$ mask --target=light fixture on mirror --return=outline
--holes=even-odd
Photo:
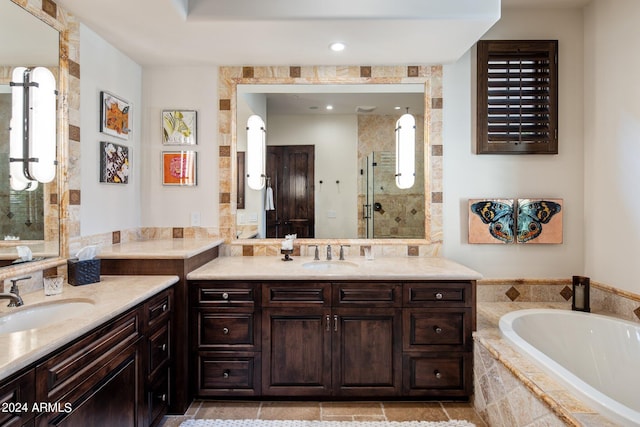
[[[43,67],[30,68],[18,67],[13,70],[11,83],[12,91],[12,116],[10,122],[10,181],[12,189],[18,191],[25,190],[32,191],[37,188],[38,182],[43,183],[51,182],[55,178],[56,166],[56,96],[55,79],[51,71]]]
[[[265,184],[266,134],[265,124],[263,119],[258,115],[252,115],[248,118],[247,125],[247,183],[249,187],[254,190],[261,190]]]
[[[407,107],[407,112],[398,119],[395,126],[396,146],[396,184],[399,189],[407,189],[413,186],[415,179],[415,133],[416,129],[415,118],[409,113]]]

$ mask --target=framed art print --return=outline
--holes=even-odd
[[[162,168],[163,185],[194,186],[197,184],[197,152],[193,151],[177,151],[173,152],[165,151],[162,154]]]
[[[125,146],[109,142],[103,142],[100,142],[100,182],[120,184],[127,184],[130,172],[130,165],[129,148]]]
[[[489,198],[485,199],[469,199],[469,206],[470,211],[469,218],[469,243],[476,244],[506,244],[515,243],[514,202],[512,199],[496,199]]]
[[[196,136],[197,126],[197,118],[196,111],[190,110],[166,110],[162,112],[163,140],[163,144],[168,145],[195,145],[197,142]]]
[[[131,107],[129,102],[107,92],[103,91],[100,94],[100,132],[109,135],[127,140],[131,131]]]
[[[528,244],[558,244],[563,243],[563,199],[518,199],[517,220],[517,242]]]

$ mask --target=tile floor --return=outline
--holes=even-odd
[[[262,419],[279,420],[290,419],[313,420],[357,421],[405,421],[416,420],[429,421],[466,420],[472,422],[478,427],[487,427],[470,403],[457,402],[325,402],[258,401],[194,401],[184,416],[166,416],[161,423],[159,427],[178,427],[182,421],[193,418],[198,419]]]

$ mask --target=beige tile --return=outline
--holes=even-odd
[[[323,417],[344,416],[384,416],[381,402],[322,402],[321,404]]]
[[[158,427],[179,427],[182,422],[192,418],[185,416],[165,416],[162,421],[158,424]]]
[[[194,417],[194,418],[201,419],[257,419],[261,403],[257,402],[216,401],[208,402],[204,401]]]
[[[318,402],[263,402],[259,414],[259,419],[272,420],[321,420],[320,405]]]
[[[448,415],[449,419],[454,420],[466,420],[473,423],[478,427],[486,427],[486,424],[470,403],[456,402],[442,402],[442,406],[444,410]]]
[[[388,421],[446,421],[449,419],[442,407],[438,402],[432,402],[428,403],[420,402],[384,402],[383,405],[385,415]]]

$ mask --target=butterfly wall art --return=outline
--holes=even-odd
[[[557,244],[562,243],[563,232],[562,227],[563,199],[470,199],[469,204],[469,243],[506,244],[514,243],[535,244]]]

